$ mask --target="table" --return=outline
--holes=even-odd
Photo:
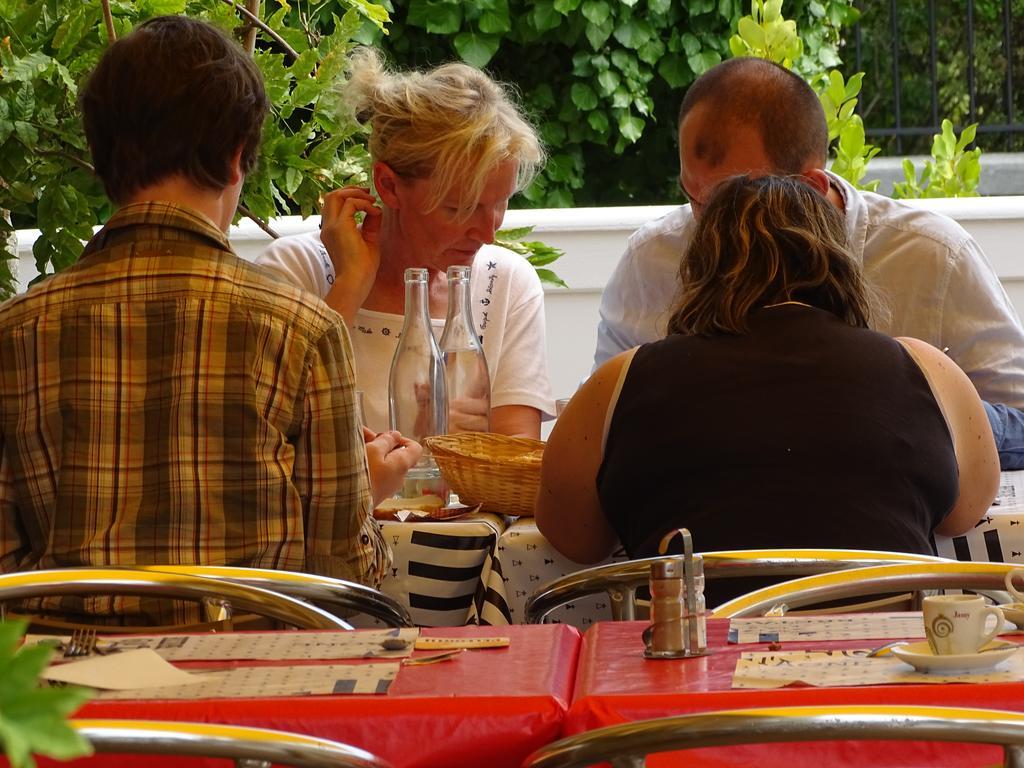
[[[415,624],[419,626],[459,626],[467,624],[487,624],[506,625],[510,623],[502,595],[487,589],[501,584],[500,571],[492,572],[493,553],[499,537],[506,529],[506,518],[491,514],[476,514],[449,521],[380,521],[382,533],[393,553],[394,565],[382,584],[381,590],[408,608]],[[359,616],[352,619],[355,625],[365,627],[381,626],[371,617]]]
[[[394,554],[394,567],[381,588],[408,608],[416,624],[423,626],[459,626],[465,624],[503,625],[523,622],[525,601],[542,584],[589,566],[577,564],[558,553],[539,531],[533,518],[510,519],[490,514],[479,514],[449,522],[381,522],[382,531]],[[952,538],[935,536],[937,555],[962,560],[1020,562],[1024,568],[1024,471],[1002,473],[999,498],[982,521],[967,535]],[[574,601],[553,611],[549,620],[568,624],[584,630],[597,622],[611,619],[607,596],[602,594]],[[357,626],[380,626],[372,618],[356,617]],[[626,560],[626,555],[621,549],[601,564]]]
[[[1020,563],[1024,568],[1024,471],[1001,472],[1000,487],[996,502],[974,528],[965,535],[954,537],[935,536],[937,555],[962,560]]]
[[[520,518],[512,523],[501,535],[497,543],[495,569],[501,574],[503,594],[511,623],[525,622],[524,612],[526,600],[540,586],[552,580],[589,567],[575,563],[557,552],[540,532],[533,518]],[[584,631],[596,622],[612,619],[608,596],[602,593],[568,603],[551,612],[549,621],[567,623]],[[628,559],[621,548],[603,563],[619,562]]]
[[[1024,683],[895,685],[831,688],[793,687],[769,690],[740,690],[731,688],[732,673],[741,652],[769,650],[766,644],[727,645],[728,619],[716,619],[708,621],[708,647],[714,651],[710,656],[679,660],[644,660],[641,635],[645,622],[609,622],[596,624],[584,635],[572,704],[564,723],[564,736],[630,721],[688,713],[767,706],[806,706],[840,704],[924,704],[977,707],[1024,711]],[[914,765],[931,766],[994,765],[1002,760],[999,748],[913,742],[825,742],[817,744],[756,745],[696,750],[691,753],[694,766],[744,766],[782,763],[783,755],[788,768],[831,765],[869,765],[873,768]],[[882,641],[783,642],[783,650],[814,650],[873,647]]]
[[[370,750],[401,768],[493,766],[497,768],[518,768],[529,753],[559,737],[561,725],[570,700],[580,642],[579,632],[562,624],[495,628],[465,627],[425,630],[424,636],[509,636],[512,644],[507,648],[464,652],[451,661],[422,666],[402,667],[387,694],[248,699],[92,701],[75,716],[85,718],[125,718],[212,722],[279,729],[340,741]],[[105,755],[81,763],[96,766],[138,766],[138,757]],[[165,764],[146,757],[146,765],[203,765],[203,761],[168,760]],[[209,766],[222,766],[224,761],[209,761]]]

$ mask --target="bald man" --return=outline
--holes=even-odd
[[[689,225],[700,213],[711,189],[722,180],[738,174],[800,176],[845,213],[849,243],[877,297],[871,327],[891,335],[916,337],[945,350],[969,376],[986,403],[1003,470],[1024,467],[1024,418],[1017,408],[1024,407],[1024,329],[1015,310],[980,247],[964,229],[950,218],[872,193],[860,191],[825,169],[829,142],[826,119],[818,97],[802,79],[782,67],[758,58],[736,58],[719,64],[697,79],[686,93],[680,109],[680,188],[691,202],[634,232],[602,296],[595,367],[628,348],[664,337],[667,317],[677,290],[679,260],[689,241]]]

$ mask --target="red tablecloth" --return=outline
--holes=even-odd
[[[510,636],[509,648],[465,652],[449,662],[402,668],[387,694],[248,699],[93,701],[75,715],[82,718],[125,718],[212,722],[271,728],[337,740],[373,751],[398,767],[443,766],[504,766],[518,768],[529,753],[558,738],[573,686],[580,639],[577,630],[561,625],[442,628],[422,631],[425,636]],[[73,764],[98,766],[183,765],[186,761],[146,757],[105,755]],[[208,765],[224,766],[224,761],[208,761]],[[188,761],[189,766],[201,765],[200,761]]]
[[[565,721],[564,735],[636,720],[707,711],[768,706],[810,706],[836,704],[922,704],[976,707],[1024,711],[1024,682],[996,684],[927,684],[826,688],[796,687],[768,690],[733,690],[730,682],[740,653],[768,649],[767,644],[726,644],[728,620],[708,621],[709,656],[683,660],[645,660],[641,635],[645,625],[639,622],[599,623],[584,634],[573,701]],[[852,765],[880,768],[887,766],[972,766],[1001,764],[1001,750],[995,747],[911,742],[833,742],[816,744],[749,746],[694,750],[689,753],[694,766],[756,766],[781,765],[792,768]],[[873,647],[883,641],[857,641],[837,642],[783,642],[782,650]],[[665,765],[669,762],[651,759],[649,765]]]

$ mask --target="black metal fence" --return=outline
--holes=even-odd
[[[854,0],[862,19],[848,34],[843,54],[845,73],[866,72],[859,107],[869,140],[883,147],[883,154],[927,153],[944,117],[951,119],[958,132],[964,125],[979,122],[977,142],[988,151],[1024,151],[1024,0]]]

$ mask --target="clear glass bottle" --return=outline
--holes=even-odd
[[[389,427],[420,442],[427,436],[443,434],[447,431],[447,397],[444,367],[440,350],[434,337],[429,316],[428,270],[418,268],[405,269],[405,316],[401,335],[392,363],[389,379]],[[407,473],[405,484],[399,495],[407,498],[430,494],[437,495],[447,502],[447,491],[436,463],[425,446],[421,460]]]
[[[473,322],[470,289],[471,268],[467,266],[451,266],[447,268],[448,291],[448,310],[440,345],[445,366],[448,398],[448,432],[478,431],[485,432],[490,431],[490,378],[484,352]]]

